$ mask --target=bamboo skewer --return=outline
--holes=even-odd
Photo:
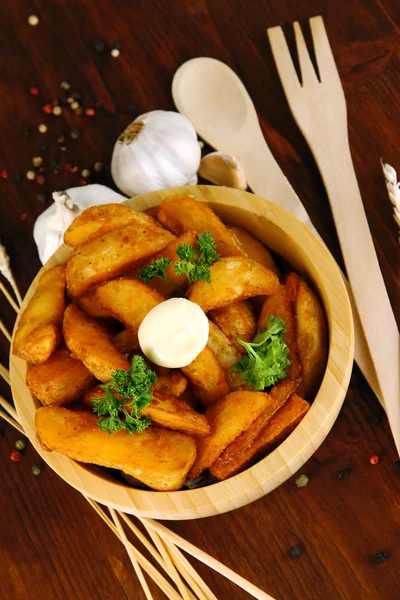
[[[3,333],[10,343],[11,343],[12,338],[11,335],[8,330],[5,326],[3,322],[0,319],[0,331]]]
[[[17,413],[15,409],[6,399],[1,396],[0,397],[0,404],[19,425],[19,421]]]
[[[5,380],[8,385],[10,385],[10,376],[9,371],[7,368],[0,364],[0,377],[1,377]]]
[[[167,550],[173,557],[176,562],[175,564],[179,567],[184,577],[198,596],[199,600],[218,600],[213,593],[186,558],[174,544],[168,544]]]
[[[19,311],[19,307],[13,299],[4,285],[0,280],[0,290],[4,295],[8,301],[11,306],[15,311],[17,314]]]
[[[111,516],[118,531],[120,535],[120,538],[125,547],[125,548],[133,566],[136,574],[143,589],[147,600],[153,600],[153,597],[151,593],[142,571],[135,556],[130,547],[129,542],[123,529],[121,523],[115,510],[110,507],[109,509]]]
[[[20,432],[21,434],[25,435],[24,431],[20,425],[11,417],[10,417],[8,413],[0,409],[0,418],[4,419],[7,422]]]

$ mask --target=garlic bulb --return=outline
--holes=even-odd
[[[54,203],[47,208],[37,219],[34,226],[33,236],[38,249],[39,257],[43,265],[47,261],[63,242],[63,236],[65,231],[76,217],[89,206],[112,203],[118,203],[124,201],[125,197],[105,186],[97,184],[93,184],[85,186],[71,188],[63,192],[53,192]]]
[[[214,152],[209,154],[208,154],[202,158],[198,171],[199,176],[215,184],[244,190],[247,188],[247,185],[243,169],[237,158],[232,155],[220,152]]]
[[[128,196],[132,196],[160,189],[197,183],[197,171],[200,162],[201,152],[194,127],[186,117],[177,112],[157,110],[140,116],[128,126],[118,139],[114,147],[111,165],[111,172],[115,183],[120,190]]]

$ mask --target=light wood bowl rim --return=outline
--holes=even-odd
[[[84,494],[103,504],[128,513],[156,519],[189,519],[216,515],[245,505],[267,494],[286,480],[301,467],[315,451],[325,438],[336,419],[345,397],[353,365],[354,341],[352,314],[346,290],[336,263],[322,242],[300,221],[278,205],[259,196],[238,190],[213,186],[187,186],[151,192],[128,200],[125,203],[141,210],[158,204],[167,196],[178,194],[191,194],[198,200],[214,204],[216,209],[232,211],[243,214],[256,226],[260,226],[263,219],[269,221],[273,231],[276,226],[280,234],[292,240],[303,251],[306,247],[312,258],[304,269],[308,274],[314,269],[316,275],[311,277],[323,300],[328,319],[330,342],[330,347],[326,371],[319,391],[309,411],[293,433],[270,454],[254,466],[230,479],[199,489],[170,492],[154,492],[135,489],[105,476],[56,452],[47,453],[37,443],[34,426],[35,401],[25,383],[26,362],[10,353],[10,365],[11,387],[19,419],[31,442],[46,463],[71,485]],[[25,296],[20,314],[33,294],[42,271],[64,261],[68,247],[63,245],[37,274]],[[323,285],[316,284],[316,276]]]

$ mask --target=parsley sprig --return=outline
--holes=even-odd
[[[175,274],[179,276],[186,275],[188,279],[189,285],[196,281],[202,280],[210,284],[211,280],[210,268],[214,262],[221,260],[221,256],[218,254],[215,241],[211,233],[206,231],[198,235],[196,245],[192,246],[188,244],[179,244],[176,253],[179,259],[175,262],[174,269]],[[148,266],[141,268],[138,276],[147,284],[157,277],[161,278],[172,284],[175,288],[182,292],[178,286],[166,276],[166,272],[168,268],[174,261],[167,258],[161,258],[153,260]]]
[[[141,416],[141,411],[152,402],[151,388],[157,380],[157,376],[146,364],[141,356],[135,355],[132,360],[132,365],[128,371],[118,369],[112,372],[112,380],[100,386],[106,393],[102,398],[93,399],[93,412],[101,417],[98,421],[99,428],[111,434],[123,430],[130,434],[143,432],[150,425],[151,419],[147,416]],[[131,408],[129,412],[126,407]]]
[[[249,382],[254,389],[259,391],[273,385],[280,380],[285,379],[288,368],[292,362],[287,358],[289,350],[282,335],[286,332],[284,321],[280,317],[269,315],[266,320],[266,329],[256,334],[252,342],[246,342],[240,339],[236,340],[247,350],[247,354],[242,357],[240,361],[233,366],[233,369],[240,372],[241,376]]]

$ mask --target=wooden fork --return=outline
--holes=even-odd
[[[376,255],[352,161],[348,136],[346,102],[340,79],[328,39],[322,17],[318,16],[310,19],[311,32],[319,74],[318,78],[308,52],[299,22],[294,22],[294,31],[301,73],[300,83],[281,27],[274,27],[267,30],[275,62],[291,111],[315,158],[327,191],[347,271],[382,393],[384,405],[398,450],[400,454],[400,356],[399,333]]]

